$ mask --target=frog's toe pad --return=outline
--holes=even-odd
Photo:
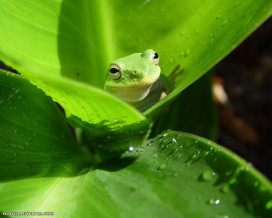
[[[160,98],[161,101],[163,99],[168,95],[164,92],[162,92]]]

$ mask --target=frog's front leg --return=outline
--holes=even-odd
[[[176,81],[176,79],[184,73],[184,68],[181,69],[180,64],[176,66],[170,74],[169,76],[164,76],[166,75],[161,74],[160,78],[162,82],[162,89],[160,97],[160,100],[164,99],[175,87]]]
[[[166,92],[162,91],[164,92],[161,93],[160,100],[164,99],[167,95]]]
[[[176,84],[176,79],[184,73],[184,68],[181,68],[179,63],[173,70],[168,77],[169,79],[170,80],[171,80],[173,84]]]

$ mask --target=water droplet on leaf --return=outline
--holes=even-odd
[[[178,173],[174,173],[173,176],[176,177],[178,176]]]
[[[219,199],[215,199],[213,198],[209,200],[208,203],[212,205],[219,205],[220,204],[220,200]]]
[[[216,175],[215,172],[214,172],[210,170],[207,170],[203,172],[202,175],[202,179],[205,181],[211,181],[214,177]]]
[[[130,153],[131,152],[135,149],[131,146],[129,148]]]
[[[23,150],[25,147],[22,145],[21,144],[9,143],[8,145],[14,148]]]
[[[225,184],[223,187],[222,185],[221,192],[226,193],[230,192],[229,191],[229,185]]]
[[[188,56],[190,52],[190,49],[188,49],[190,48],[186,49],[185,53],[185,57],[189,57]]]
[[[160,165],[158,169],[161,170],[165,169],[166,168],[166,164],[164,163]]]

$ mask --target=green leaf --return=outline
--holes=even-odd
[[[177,78],[176,84],[176,88],[170,95],[148,110],[144,114],[150,117],[152,113],[156,113],[157,107],[163,106],[165,102],[170,101],[182,91],[205,73],[232,50],[264,21],[272,14],[272,2],[265,0],[256,1],[230,0],[217,1],[211,0],[201,1],[197,0],[189,1],[183,0],[179,1],[175,0],[163,1],[132,1],[124,3],[120,0],[117,3],[111,0],[113,26],[118,25],[117,31],[113,30],[116,41],[114,51],[118,52],[115,56],[122,56],[135,51],[141,51],[150,47],[156,50],[160,56],[160,64],[163,74],[168,75],[178,66],[184,70],[182,75]]]
[[[188,134],[169,131],[149,141],[141,147],[132,149],[121,158],[98,166],[94,169],[82,168],[78,175],[71,176],[59,175],[58,177],[32,178],[2,183],[0,187],[0,196],[8,196],[0,199],[0,211],[52,211],[58,217],[65,217],[69,216],[82,217],[176,217],[270,217],[272,210],[271,202],[272,192],[271,184],[249,164],[229,151],[205,139]]]
[[[31,1],[25,0],[25,4],[11,1],[6,1],[0,7],[3,11],[3,17],[0,21],[4,21],[6,16],[10,18],[9,20],[11,27],[6,32],[4,38],[8,37],[11,43],[5,44],[0,49],[0,54],[28,78],[33,83],[42,89],[65,109],[66,116],[73,116],[78,118],[82,121],[76,123],[80,127],[86,127],[86,124],[90,124],[92,129],[94,125],[99,125],[94,128],[101,131],[91,131],[91,133],[100,134],[99,141],[103,139],[102,134],[115,135],[122,134],[125,141],[119,146],[128,147],[128,140],[141,143],[146,136],[149,128],[149,123],[142,114],[120,100],[106,93],[101,90],[71,79],[76,79],[78,74],[86,75],[78,78],[99,87],[99,80],[104,82],[105,76],[100,70],[96,68],[99,64],[96,60],[90,61],[91,58],[85,52],[94,51],[84,43],[93,43],[94,35],[88,40],[88,34],[95,34],[96,30],[90,31],[90,24],[86,18],[87,15],[96,15],[88,11],[85,13],[81,13],[80,6],[83,10],[96,10],[99,4],[89,1],[82,1],[78,8],[64,2],[62,2],[63,8],[55,4],[42,1]],[[24,47],[24,43],[20,44],[16,35],[17,30],[25,32],[27,40],[34,41],[40,45],[38,46]],[[62,61],[62,53],[66,57],[64,62],[58,62],[56,52],[58,48],[59,52],[59,57]],[[71,19],[70,13],[76,12],[81,14],[80,16],[75,15],[78,19]],[[11,48],[16,41],[16,54],[14,54]],[[56,25],[60,13],[65,13],[60,18],[60,25]],[[119,136],[117,140],[112,140],[110,143],[118,147],[116,143],[120,138]],[[35,60],[30,60],[25,57],[29,54]],[[45,22],[50,14],[49,25]],[[70,31],[80,31],[78,34],[68,32]],[[20,50],[24,50],[25,56],[20,54]],[[38,16],[38,20],[33,20],[33,16]],[[41,57],[33,54],[40,52]],[[42,40],[38,40],[34,37],[42,37]],[[50,68],[51,65],[58,66],[57,68]],[[60,74],[70,77],[70,78],[61,77]],[[79,42],[73,37],[77,35]],[[96,58],[96,52],[91,55]],[[87,31],[83,40],[84,31]],[[39,49],[45,46],[46,50]],[[96,40],[102,40],[100,36]],[[101,62],[105,59],[100,57]],[[53,16],[56,20],[53,23]],[[48,47],[44,44],[51,44]],[[18,9],[14,6],[18,4]],[[30,7],[25,10],[25,6]],[[88,78],[93,80],[93,82],[88,80]],[[56,40],[60,37],[59,42]]]
[[[137,122],[145,121],[148,123],[144,116],[132,107],[127,104],[119,99],[99,89],[80,82],[58,76],[48,75],[40,75],[32,73],[33,74],[29,77],[33,83],[37,85],[44,90],[47,95],[52,96],[54,100],[58,102],[65,110],[67,116],[73,115],[79,117],[82,121],[93,124],[97,124],[109,127],[110,128],[117,128],[133,124]]]
[[[150,125],[149,121],[139,112],[135,109],[119,99],[97,88],[69,79],[56,76],[43,75],[32,74],[30,77],[32,82],[44,90],[47,95],[54,96],[54,100],[58,102],[65,110],[66,115],[73,127],[79,127],[84,129],[90,139],[84,142],[84,145],[92,148],[105,150],[119,153],[121,151],[127,150],[129,143],[141,144],[146,138],[148,136]]]
[[[0,37],[0,51],[3,53],[1,59],[15,67],[11,62],[10,57],[14,60],[24,63],[24,66],[31,65],[39,69],[43,72],[47,72],[56,75],[63,75],[73,79],[83,81],[91,84],[97,87],[103,87],[105,76],[110,59],[108,53],[113,52],[110,44],[108,30],[107,5],[105,1],[98,1],[80,0],[76,2],[68,0],[52,1],[40,1],[24,0],[20,1],[12,0],[3,0],[0,6],[0,29],[2,33]]]
[[[184,70],[182,75],[177,78],[176,88],[170,95],[144,113],[151,117],[156,108],[171,100],[179,93],[193,82],[199,78],[235,47],[267,18],[272,14],[272,2],[265,0],[256,1],[230,0],[216,1],[210,0],[202,1],[194,0],[190,1],[180,0],[159,1],[147,0],[128,1],[114,0],[100,1],[80,0],[76,2],[72,0],[53,1],[9,0],[4,0],[0,7],[0,53],[1,59],[17,69],[19,64],[24,66],[19,70],[28,77],[32,74],[25,72],[29,65],[38,70],[43,74],[62,75],[89,83],[94,86],[102,88],[109,62],[122,56],[152,48],[160,53],[162,72],[167,76],[178,66]],[[51,92],[52,97],[59,94]]]
[[[212,72],[205,75],[195,82],[181,93],[166,109],[158,118],[155,123],[152,129],[152,136],[155,136],[165,130],[170,129],[178,131],[189,132],[193,134],[213,140],[215,140],[217,135],[217,121],[216,106],[213,100],[212,95]]]
[[[142,144],[148,135],[150,126],[149,121],[141,114],[133,108],[122,101],[98,89],[79,82],[57,76],[49,75],[44,76],[40,75],[38,80],[34,79],[36,74],[32,74],[31,80],[40,87],[42,87],[46,94],[55,96],[54,98],[65,110],[66,115],[69,119],[70,123],[75,127],[80,127],[85,129],[85,133],[89,133],[87,137],[92,139],[82,141],[83,145],[96,150],[102,150],[102,153],[106,151],[113,152],[118,154],[123,151],[128,149],[130,143],[137,144]],[[102,157],[98,154],[97,161],[99,161]]]
[[[33,176],[43,176],[50,173],[50,170],[59,168],[62,169],[71,166],[77,166],[75,156],[81,152],[68,126],[64,116],[58,109],[52,100],[41,91],[31,84],[21,76],[2,71],[0,71],[0,162],[0,180],[13,180]]]

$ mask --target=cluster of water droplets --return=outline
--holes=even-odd
[[[144,152],[144,145],[135,145],[137,146],[130,145],[127,151],[126,150],[126,154],[130,156],[139,155]]]
[[[217,164],[221,157],[217,155],[222,149],[213,146],[205,147],[199,142],[201,141],[197,139],[190,145],[183,140],[183,136],[174,132],[166,131],[160,135],[148,141],[141,147],[129,147],[127,153],[142,153],[146,149],[148,150],[147,154],[153,153],[152,156],[147,155],[148,158],[153,158],[153,163],[155,163],[155,168],[158,171],[163,171],[167,172],[167,169],[172,170],[172,165],[177,162],[172,160],[174,160],[182,158],[184,160],[185,166],[190,167],[199,160],[207,158],[213,162],[213,164]],[[224,182],[219,185],[219,191],[217,196],[204,196],[203,201],[207,204],[216,207],[222,206],[222,202],[224,202],[223,196],[226,194],[228,195],[232,190],[232,185],[239,185],[240,174],[247,173],[251,170],[252,166],[251,164],[245,165],[244,164],[234,169],[232,168],[222,173],[218,174],[212,169],[208,169],[204,171],[200,174],[199,178],[201,182],[211,183],[212,186],[220,177],[224,178]],[[252,188],[260,188],[261,184],[258,180],[251,181]],[[272,209],[272,200],[268,200],[265,205],[265,209],[270,210]],[[218,214],[214,217],[219,217],[226,218],[230,216],[226,214]],[[172,177],[176,177],[179,176],[179,172],[172,172]],[[248,202],[249,208],[251,204],[253,208],[256,206],[254,202]],[[209,145],[213,142],[208,142]],[[188,152],[192,152],[189,155]],[[149,166],[154,166],[153,164]]]

